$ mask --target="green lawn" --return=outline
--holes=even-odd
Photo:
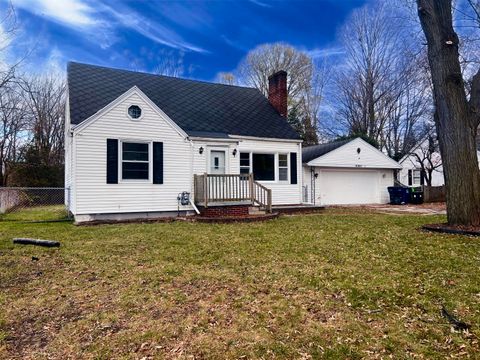
[[[68,220],[67,211],[64,205],[50,205],[48,206],[40,206],[28,207],[23,209],[17,210],[3,214],[0,214],[0,221],[23,221],[27,222],[50,221],[59,221]]]
[[[0,358],[193,358],[302,358],[353,359],[362,358],[434,358],[478,356],[480,329],[480,239],[420,232],[416,229],[424,223],[445,221],[444,217],[375,214],[363,211],[337,209],[316,215],[284,217],[264,223],[219,225],[180,222],[77,227],[67,222],[43,223],[0,222]],[[11,237],[35,237],[62,241],[61,249],[50,249],[13,245]],[[470,332],[455,332],[440,314],[441,303],[462,320],[472,325]]]

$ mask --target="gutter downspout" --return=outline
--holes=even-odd
[[[192,198],[191,196],[189,199],[190,203],[192,206],[194,210],[197,214],[198,215],[200,215],[200,212],[196,206],[193,199]]]
[[[190,159],[190,175],[191,189],[190,193],[194,196],[195,196],[194,192],[195,190],[194,188],[195,186],[193,182],[194,172],[193,168],[194,164],[194,142],[188,137],[184,139],[189,142],[191,148]],[[201,214],[200,213],[194,202],[193,196],[189,196],[189,201],[197,215]]]

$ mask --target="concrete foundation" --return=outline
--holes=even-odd
[[[78,223],[83,223],[95,221],[111,221],[113,222],[118,221],[118,222],[134,220],[140,220],[144,219],[147,220],[164,219],[177,217],[178,215],[183,216],[187,216],[196,214],[192,211],[180,211],[179,213],[176,211],[169,211],[167,212],[149,212],[127,213],[117,213],[95,214],[78,214],[74,216],[75,222]]]

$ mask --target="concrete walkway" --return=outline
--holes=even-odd
[[[446,208],[445,203],[425,203],[427,204],[413,205],[414,204],[403,205],[375,204],[368,205],[364,205],[363,207],[369,209],[375,210],[380,212],[396,214],[410,214],[433,215],[446,215]]]

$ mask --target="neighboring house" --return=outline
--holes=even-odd
[[[270,77],[269,101],[257,89],[196,81],[75,63],[68,63],[68,102],[66,112],[66,187],[70,188],[69,207],[77,221],[155,217],[176,214],[178,208],[187,213],[196,209],[192,201],[179,206],[178,195],[185,191],[191,193],[191,198],[195,197],[197,206],[229,205],[235,208],[235,214],[243,214],[249,201],[266,207],[270,199],[273,204],[300,204],[302,199],[301,155],[302,141],[285,119],[287,106],[286,73],[281,71]]]
[[[402,184],[410,186],[420,186],[424,185],[433,186],[441,186],[445,183],[441,156],[436,142],[432,137],[432,135],[429,135],[416,145],[411,152],[402,158],[399,162],[402,166],[402,170],[398,174],[398,179]],[[480,151],[477,151],[477,157],[480,158]]]
[[[388,187],[394,185],[394,172],[401,169],[401,165],[359,137],[352,140],[344,140],[303,148],[303,167],[304,201],[318,205],[367,204],[382,203],[389,203]]]

